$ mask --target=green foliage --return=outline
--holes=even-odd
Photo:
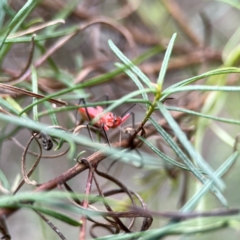
[[[221,95],[206,95],[206,101],[196,110],[181,107],[164,105],[168,97],[180,93],[188,94],[193,92],[206,93],[224,92],[226,94],[240,92],[240,87],[236,84],[226,86],[226,77],[232,74],[240,74],[240,68],[235,67],[238,57],[234,52],[237,48],[237,37],[232,39],[226,46],[224,53],[225,63],[221,66],[189,78],[184,79],[165,88],[167,74],[172,57],[174,46],[178,41],[176,32],[168,42],[158,75],[154,80],[146,75],[137,64],[158,54],[165,47],[159,46],[150,49],[130,61],[112,40],[108,40],[109,47],[122,63],[115,63],[116,69],[110,70],[103,74],[90,77],[83,81],[75,82],[76,74],[62,68],[50,54],[44,60],[48,59],[48,65],[39,70],[40,62],[29,59],[31,67],[24,72],[23,78],[11,80],[8,84],[43,96],[38,98],[34,97],[31,103],[22,98],[18,101],[11,93],[8,97],[0,98],[1,144],[9,139],[13,139],[20,130],[28,130],[32,133],[43,133],[51,137],[58,146],[54,149],[68,152],[64,160],[69,163],[69,170],[61,175],[58,180],[58,184],[51,185],[52,181],[56,181],[56,177],[50,176],[48,182],[38,186],[36,192],[28,191],[14,192],[16,183],[12,184],[4,170],[0,169],[1,196],[0,201],[0,206],[3,210],[10,209],[14,212],[21,208],[47,215],[57,220],[75,227],[82,227],[82,221],[69,215],[77,214],[83,217],[107,217],[107,211],[97,211],[93,208],[87,209],[76,204],[78,201],[101,202],[111,213],[119,207],[123,213],[134,210],[125,201],[115,201],[112,197],[105,198],[85,193],[73,192],[65,186],[69,193],[49,191],[81,173],[81,169],[94,168],[105,158],[111,158],[132,166],[142,166],[142,171],[165,169],[173,169],[177,171],[188,171],[195,179],[195,184],[194,193],[176,213],[187,213],[195,210],[200,202],[204,200],[208,192],[212,193],[216,198],[220,206],[229,207],[229,203],[223,191],[228,187],[222,178],[236,163],[239,153],[236,147],[238,140],[236,140],[233,153],[227,156],[218,155],[221,161],[217,163],[217,170],[205,158],[196,143],[202,140],[209,122],[214,121],[222,122],[230,125],[240,125],[239,119],[220,117],[212,113],[219,113],[224,107],[217,104]],[[106,113],[111,112],[126,103],[145,104],[137,128],[131,131],[128,144],[116,144],[111,147],[107,144],[98,143],[80,133],[78,135],[73,131],[74,122],[70,116],[78,108],[109,105],[102,113],[97,115],[91,120],[91,124],[98,122]],[[40,20],[33,18],[28,25],[28,19],[41,1],[29,0],[16,14],[4,0],[0,4],[0,23],[3,27],[0,33],[0,60],[2,64],[14,44],[23,43],[30,43],[34,32],[33,25]],[[106,236],[97,239],[128,239],[132,238],[151,239],[158,239],[167,235],[196,234],[228,227],[235,221],[239,224],[239,217],[228,215],[206,218],[201,216],[201,226],[196,225],[199,219],[192,219],[175,221],[171,218],[167,225],[162,225],[154,229]],[[43,55],[50,50],[44,45],[49,38],[56,42],[58,37],[62,37],[57,44],[63,45],[80,31],[80,26],[74,24],[58,30],[59,18],[66,19],[74,10],[77,5],[78,1],[74,1],[52,17],[56,22],[44,25],[43,29],[34,39],[35,47],[38,54]],[[118,77],[122,74],[126,74],[135,88],[118,99],[88,103],[80,106],[70,101],[89,96],[88,90],[112,82],[113,77]],[[181,122],[175,119],[171,112],[181,112],[193,117],[197,129],[193,142],[183,129]],[[145,136],[144,132],[150,125],[154,130],[154,134],[160,137],[171,153],[164,152],[160,147]],[[40,89],[39,78],[53,79],[62,87],[45,95],[44,88]],[[89,152],[94,152],[90,157],[94,158],[95,154],[103,155],[102,159],[95,159],[86,167],[83,161],[72,166],[78,159]],[[139,140],[147,150],[140,155],[132,150],[138,145],[134,146],[134,139]],[[55,98],[69,100],[67,106],[54,106],[50,104],[50,100]],[[161,114],[161,119],[165,121],[167,127],[161,127],[157,114]],[[49,124],[43,124],[42,116],[49,118]],[[62,120],[59,116],[61,112],[66,119],[61,129]],[[238,4],[231,1],[223,1],[237,8]],[[22,177],[25,164],[23,154],[22,159]],[[118,187],[122,186],[119,180],[113,181]],[[7,13],[10,19],[4,22],[4,18]],[[2,73],[3,83],[8,83]],[[69,178],[63,180],[66,175],[72,173]],[[42,153],[32,155],[42,157]],[[110,211],[108,205],[114,206]],[[24,32],[26,27],[30,32]],[[69,151],[63,148],[67,145]],[[214,151],[218,153],[216,145]],[[106,173],[105,178],[110,179]]]

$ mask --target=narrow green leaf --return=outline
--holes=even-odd
[[[108,144],[102,145],[104,144],[93,143],[89,138],[85,137],[82,135],[73,135],[72,133],[63,131],[61,130],[51,128],[47,125],[37,122],[34,121],[28,118],[19,117],[6,115],[7,114],[0,113],[0,120],[1,120],[26,128],[32,129],[38,131],[42,131],[43,129],[45,133],[57,138],[65,140],[70,145],[69,158],[72,159],[76,157],[76,144],[79,144],[85,147],[92,149],[92,148],[104,151],[105,155],[111,154],[109,155],[114,155],[114,157],[118,157],[123,161],[130,163],[133,161],[140,162],[142,161],[140,157],[136,154],[126,153],[121,150],[113,148],[109,148]],[[154,164],[156,165],[156,158],[154,158]]]
[[[220,139],[225,143],[229,145],[232,149],[233,148],[235,143],[235,139],[232,137],[227,129],[225,130],[221,127],[214,123],[211,123],[211,125],[209,127],[219,138]]]
[[[183,162],[192,173],[202,182],[204,179],[204,178],[201,172],[199,172],[199,171],[192,162],[175,142],[172,138],[157,122],[151,118],[149,119],[153,125],[159,133],[163,138],[169,145],[177,155]]]
[[[72,138],[76,138],[74,139],[78,141],[77,142],[84,145],[87,143],[87,145],[91,146],[92,142],[91,142],[86,138],[81,137],[81,139],[68,133],[54,129],[48,128],[48,126],[44,124],[41,124],[37,122],[35,122],[30,119],[25,118],[21,117],[10,116],[2,113],[0,113],[0,119],[4,121],[10,122],[16,125],[32,129],[39,131],[41,131],[44,129],[45,132],[58,138],[63,139],[69,143],[70,145],[70,149],[69,156],[71,159],[75,156],[76,148],[76,147]],[[85,139],[84,141],[82,140]]]
[[[49,102],[44,102],[44,104],[48,110],[47,109],[48,113],[49,114],[47,114],[50,118],[53,125],[55,125],[59,126],[58,120],[56,115],[54,111],[55,110]],[[38,117],[42,116],[40,115],[42,114],[38,114]]]
[[[193,210],[196,205],[204,195],[208,192],[211,187],[213,183],[212,179],[211,179],[206,182],[205,183],[201,189],[196,193],[192,197],[181,209],[180,211],[183,212],[187,212]],[[239,152],[235,152],[222,164],[216,172],[215,175],[219,177],[223,176],[231,167],[237,159],[238,155],[239,157]]]
[[[13,109],[15,109],[19,112],[18,113],[23,110],[22,109],[22,108],[18,102],[18,101],[11,97],[6,97],[6,101],[11,105],[13,111]],[[26,114],[23,115],[26,116]]]
[[[109,81],[115,76],[116,76],[124,71],[122,69],[118,69],[116,70],[115,70],[106,74],[90,79],[89,80],[84,82],[62,90],[55,93],[49,95],[44,98],[40,99],[34,103],[29,105],[20,113],[19,114],[20,116],[26,111],[30,110],[34,105],[39,104],[45,101],[51,99],[49,98],[54,98],[60,96],[78,89],[82,89],[88,87],[89,87],[102,83]]]
[[[196,177],[200,182],[205,183],[207,180],[201,172],[205,172],[203,170],[199,171],[199,169],[195,167],[195,166],[186,155],[178,146],[168,133],[155,121],[151,118],[150,119],[150,120],[156,129],[163,138],[169,145],[178,156],[184,163],[189,169]],[[219,200],[224,206],[227,206],[227,202],[223,195],[222,194],[216,187],[212,186],[211,190],[216,196]]]
[[[77,6],[77,4],[80,2],[77,0],[73,0],[69,2],[67,3],[69,4],[67,4],[62,8],[57,13],[53,18],[54,19],[66,19]],[[52,34],[54,31],[58,26],[54,25],[49,27],[44,31],[44,33],[48,33]]]
[[[15,12],[12,8],[10,8],[12,7],[7,4],[3,5],[3,7],[7,16],[10,16],[8,17],[13,18],[14,17],[16,13]]]
[[[168,92],[172,89],[182,86],[184,86],[197,81],[201,79],[210,77],[211,76],[224,74],[235,73],[240,73],[240,68],[233,67],[229,67],[227,68],[223,68],[210,71],[194,77],[190,78],[189,78],[178,83],[172,85],[165,89],[164,91]]]
[[[100,216],[104,215],[104,212],[98,211],[82,208],[75,206],[70,203],[65,201],[68,198],[76,199],[81,200],[85,199],[85,198],[84,194],[77,193],[63,192],[56,191],[52,191],[50,192],[29,192],[19,193],[15,195],[7,195],[1,196],[0,201],[0,207],[3,208],[18,208],[19,206],[24,207],[32,208],[31,205],[25,204],[27,205],[21,203],[24,202],[34,202],[38,203],[45,204],[59,208],[64,211],[64,210],[73,212],[74,213],[78,213],[83,215],[92,216]],[[118,201],[109,199],[102,199],[101,197],[93,196],[89,195],[89,201],[98,202],[107,201],[112,204],[120,204]],[[42,211],[46,210],[44,208]],[[53,214],[55,213],[51,213],[49,214]]]
[[[9,192],[10,190],[10,185],[7,178],[6,177],[6,176],[2,170],[0,168],[0,180],[4,188],[8,190]]]
[[[240,125],[240,121],[238,120],[224,118],[212,116],[212,115],[205,114],[198,112],[182,108],[176,107],[172,107],[166,106],[166,109],[170,111],[174,111],[187,113],[193,115],[209,119],[214,120],[221,122],[233,124]]]
[[[34,39],[35,42],[43,41],[46,40],[59,37],[64,36],[71,34],[75,32],[79,29],[79,26],[74,26],[62,30],[58,30],[54,32],[41,34],[37,35]],[[4,43],[6,44],[9,43],[27,43],[31,42],[31,36],[26,36],[15,38],[11,38],[9,35],[8,39],[7,37]]]
[[[236,48],[238,48],[239,43],[240,39],[240,27],[238,27],[238,28],[230,38],[229,40],[228,38],[228,42],[225,45],[222,51],[222,57],[225,63],[228,63],[232,61],[228,59],[233,57],[231,56],[233,52],[234,52]]]
[[[5,15],[5,11],[4,6],[7,5],[7,0],[1,0],[0,3],[0,28],[2,28]]]
[[[4,134],[5,135],[1,134],[0,135],[0,141],[6,140],[6,139],[11,137],[17,134],[21,129],[20,127],[14,127],[13,130],[8,133]],[[6,128],[5,126],[4,130]]]
[[[113,40],[109,40],[108,43],[111,49],[121,61],[133,71],[148,87],[149,88],[153,88],[153,86],[149,78],[136,66],[122,53],[112,41]]]
[[[216,0],[216,1],[225,3],[239,10],[240,10],[240,5],[237,1],[229,0]]]
[[[32,92],[38,94],[38,82],[37,73],[35,67],[32,66],[31,68],[32,76]],[[33,108],[33,117],[35,121],[38,121],[38,105],[35,105]],[[36,101],[36,98],[33,98],[33,103],[37,102]]]
[[[150,240],[148,239],[154,240],[158,240],[169,235],[185,235],[190,236],[192,233],[194,237],[198,233],[211,232],[209,231],[219,230],[227,227],[228,225],[227,223],[232,220],[236,219],[236,216],[230,216],[226,217],[222,217],[221,219],[215,217],[211,218],[207,218],[210,220],[202,219],[201,217],[201,224],[199,224],[200,220],[198,217],[198,219],[190,220],[183,221],[166,225],[166,226],[155,229],[152,229],[140,232],[128,233],[123,233],[111,235],[106,236],[97,238],[96,240],[126,240],[133,239]]]
[[[162,95],[169,95],[173,93],[179,92],[190,91],[219,91],[234,92],[238,92],[240,91],[240,87],[236,86],[212,86],[196,85],[193,85],[189,86],[177,87],[173,89],[164,90],[162,93]]]
[[[203,171],[210,175],[214,182],[220,189],[224,189],[225,186],[223,182],[220,178],[215,175],[213,170],[209,165],[202,157],[194,148],[185,135],[179,126],[175,121],[171,115],[166,109],[164,105],[160,103],[157,103],[159,109],[163,116],[166,120],[173,131],[176,135],[177,139],[178,138],[182,145],[187,151],[190,156],[200,167]]]
[[[139,89],[139,90],[143,90],[144,88],[142,84],[137,77],[131,70],[127,69],[124,70],[126,74],[130,77]],[[148,96],[145,91],[144,93],[143,91],[142,95],[143,99],[147,100],[148,102],[149,98],[148,100]],[[124,65],[123,64],[115,63],[116,66],[120,68],[124,69]]]
[[[75,198],[84,199],[84,194],[76,193],[71,193],[56,191],[53,191],[49,192],[34,192],[36,193],[30,192],[21,192],[15,195],[9,195],[1,196],[0,201],[0,206],[1,208],[8,207],[15,207],[21,202],[26,202],[33,201],[42,202],[50,204],[54,204],[53,205],[61,200],[66,200],[66,198],[70,197]],[[91,196],[88,198],[93,199],[102,199],[99,197],[93,197]],[[63,203],[66,204],[66,202]]]
[[[39,117],[42,116],[47,115],[51,113],[56,113],[65,111],[69,111],[78,109],[81,106],[69,106],[67,107],[63,107],[55,108],[51,110],[45,111],[39,113]],[[107,106],[105,105],[113,103],[117,100],[108,100],[110,101],[105,101],[90,103],[88,103],[82,107],[87,106],[85,107],[96,106]],[[138,99],[134,98],[132,99],[126,100],[125,104],[126,103],[144,103],[150,105],[152,104],[148,101],[142,99]],[[63,97],[62,99],[64,99]]]
[[[174,33],[170,41],[165,54],[162,64],[159,74],[157,82],[157,85],[162,88],[166,72],[167,72],[168,65],[173,47],[177,34],[175,33]]]
[[[0,44],[0,50],[1,50],[5,40],[10,33],[15,31],[18,29],[25,19],[29,14],[35,7],[40,1],[41,0],[28,0],[26,3],[18,12],[14,17],[10,23],[9,23],[8,27],[5,32],[1,35]],[[0,53],[0,60],[2,60],[2,56]]]
[[[168,163],[172,165],[180,168],[186,170],[191,171],[187,166],[181,163],[176,161],[173,159],[169,157],[165,154],[162,152],[155,146],[149,141],[140,136],[138,137],[148,146],[161,158]],[[202,172],[200,169],[199,172]]]
[[[0,98],[0,105],[4,107],[10,111],[11,112],[16,114],[20,114],[19,113],[18,109],[17,109],[10,104],[9,102],[2,98]]]
[[[39,212],[45,214],[61,221],[73,226],[81,226],[82,224],[82,223],[66,215],[59,212],[55,211],[51,209],[41,207],[32,205],[22,204],[17,204],[17,207],[28,208]]]
[[[58,66],[55,62],[51,56],[49,56],[46,61],[47,61],[48,65],[54,72],[56,74],[60,71]],[[45,46],[43,42],[36,42],[35,40],[35,45],[36,47],[39,51],[41,55],[44,55],[46,52],[47,51]],[[55,78],[55,77],[56,76],[52,77]]]
[[[11,192],[14,192],[17,188],[20,182],[22,177],[20,173],[18,173],[15,177],[11,186]]]

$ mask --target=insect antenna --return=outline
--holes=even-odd
[[[168,97],[161,102],[164,103],[165,103],[165,101],[174,99],[176,99],[172,97]]]
[[[129,110],[133,108],[136,104],[134,104],[126,110],[121,116],[122,117],[126,115],[129,111]]]

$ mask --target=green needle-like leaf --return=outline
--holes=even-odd
[[[191,157],[200,167],[203,171],[209,174],[212,178],[215,184],[221,189],[223,189],[225,185],[224,184],[222,180],[214,174],[214,172],[210,166],[208,164],[202,157],[193,147],[179,126],[175,121],[171,115],[166,109],[164,105],[160,103],[157,104],[160,111],[161,112],[171,128],[174,132],[184,148],[186,149],[188,153]]]
[[[180,112],[187,113],[191,115],[197,116],[209,119],[221,122],[233,124],[240,125],[240,120],[228,119],[229,118],[216,117],[212,115],[205,114],[198,112],[182,108],[177,107],[173,107],[167,106],[166,109],[170,111],[175,111]]]
[[[166,72],[167,72],[168,65],[172,51],[173,47],[177,34],[175,33],[174,33],[170,41],[168,46],[162,63],[161,70],[160,70],[157,82],[157,86],[158,84],[160,88],[162,88]]]
[[[201,199],[209,190],[211,187],[213,183],[212,179],[205,182],[205,183],[203,187],[196,193],[194,195],[181,209],[180,211],[183,212],[187,212],[192,210]],[[216,176],[220,177],[226,173],[234,163],[239,155],[239,152],[235,152],[228,158],[216,172]]]
[[[113,40],[109,40],[108,42],[110,47],[112,50],[123,63],[125,64],[148,86],[148,88],[152,88],[153,87],[150,80],[149,79],[143,72],[128,59],[116,46],[112,41]]]
[[[51,209],[46,208],[42,207],[40,207],[32,205],[20,204],[16,204],[17,207],[28,208],[39,212],[45,214],[61,221],[73,226],[81,226],[82,224],[82,223],[66,215]]]
[[[15,31],[18,29],[25,19],[29,14],[35,7],[40,1],[41,0],[28,0],[26,3],[18,12],[9,24],[8,27],[2,35],[1,33],[0,46],[0,50],[1,50],[5,40],[10,33]],[[0,60],[1,62],[3,56],[1,53],[0,56]]]
[[[32,68],[32,89],[33,93],[39,94],[38,93],[38,82],[36,69],[33,66]],[[38,121],[38,107],[36,104],[33,108],[33,117],[35,121]],[[36,98],[33,98],[33,104],[36,100]]]

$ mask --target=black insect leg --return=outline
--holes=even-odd
[[[110,148],[111,148],[110,142],[108,136],[104,127],[104,123],[101,127],[107,142]]]
[[[89,120],[89,124],[88,122],[87,125],[86,124],[88,132],[91,139],[93,142],[93,137],[89,127],[90,124],[91,126],[91,120],[88,110],[86,106],[86,102],[84,98],[80,98],[82,99],[79,99],[79,101],[78,105],[80,105],[82,102],[86,111],[87,116]],[[77,114],[77,112],[75,113]],[[77,119],[77,115],[76,116]]]
[[[91,120],[88,110],[86,106],[86,102],[84,98],[80,98],[82,99],[79,99],[78,105],[81,105],[79,104],[83,103],[85,109],[90,123],[91,121]],[[76,113],[76,120],[77,118],[77,111]]]

